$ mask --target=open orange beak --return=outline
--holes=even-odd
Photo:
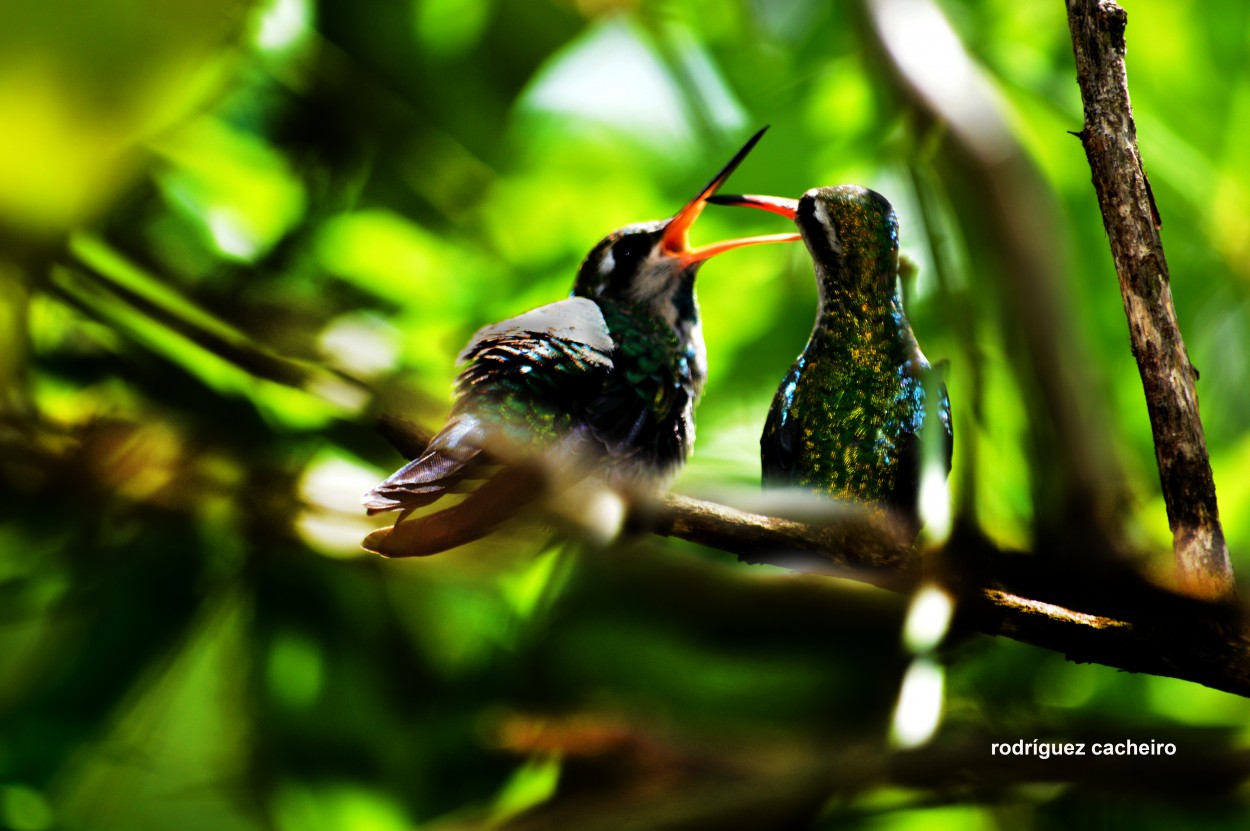
[[[722,195],[718,196],[709,196],[706,201],[713,204],[735,206],[751,207],[775,213],[791,220],[796,218],[798,200],[779,197],[756,195]]]
[[[679,258],[687,265],[700,262],[722,252],[750,245],[799,241],[800,235],[796,233],[764,235],[732,239],[692,249],[689,245],[688,232],[709,201],[722,201],[713,195],[758,142],[768,127],[764,127],[752,136],[748,141],[696,197],[677,213],[666,227],[661,243],[661,248],[666,254]],[[747,197],[733,197],[739,199]]]

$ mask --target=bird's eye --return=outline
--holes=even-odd
[[[608,294],[618,294],[627,290],[654,247],[655,243],[654,235],[635,232],[625,234],[614,243],[601,262],[601,274],[605,279],[600,290]]]
[[[617,270],[633,271],[652,249],[654,242],[649,235],[633,234],[622,238],[613,246],[612,253]]]

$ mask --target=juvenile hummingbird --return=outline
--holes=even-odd
[[[435,501],[464,480],[486,478],[489,465],[542,458],[575,476],[598,472],[613,484],[662,485],[688,459],[694,437],[694,407],[706,379],[706,356],[695,292],[695,276],[700,264],[716,254],[750,244],[799,240],[798,233],[734,239],[692,249],[687,234],[709,199],[759,141],[761,129],[697,195],[671,219],[627,226],[606,236],[590,252],[579,268],[571,297],[479,330],[458,356],[464,367],[456,380],[454,405],[447,421],[419,456],[363,496],[368,513],[413,509]],[[394,556],[433,553],[483,536],[542,490],[541,476],[521,475],[508,482],[499,472],[457,507],[414,521],[428,525],[423,529],[404,522],[402,539],[386,541],[390,534],[372,534],[364,545]]]
[[[762,196],[720,196],[711,201],[770,210],[795,221],[813,261],[818,290],[818,313],[809,341],[782,381],[773,400],[761,438],[763,484],[770,487],[799,487],[889,508],[913,535],[919,530],[918,503],[924,437],[940,434],[945,472],[950,470],[952,435],[949,397],[920,349],[905,314],[898,289],[898,221],[891,204],[880,194],[857,185],[809,189],[799,200]],[[937,417],[939,430],[924,429],[927,417]],[[938,401],[926,403],[926,396],[935,393]]]

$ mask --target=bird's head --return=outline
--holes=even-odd
[[[890,203],[879,193],[856,184],[808,189],[799,200],[759,195],[727,195],[710,197],[712,203],[758,208],[782,215],[795,222],[812,258],[822,293],[850,295],[878,301],[892,297],[895,291],[898,262],[898,220]]]
[[[732,239],[694,248],[689,245],[688,233],[710,198],[740,163],[763,135],[763,129],[754,135],[705,187],[671,219],[630,225],[610,233],[594,247],[580,266],[572,294],[596,300],[605,300],[643,309],[675,326],[683,320],[692,320],[696,314],[693,289],[695,275],[700,265],[716,254],[748,245],[799,240],[799,234],[778,234]]]

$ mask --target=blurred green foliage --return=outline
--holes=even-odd
[[[369,528],[357,496],[401,461],[372,430],[373,414],[396,411],[432,427],[445,415],[456,353],[476,328],[566,295],[579,259],[607,230],[673,214],[757,125],[773,126],[728,189],[794,196],[815,185],[855,182],[882,190],[900,211],[903,251],[920,265],[909,314],[930,359],[949,358],[958,447],[952,489],[1000,544],[1028,547],[1034,528],[1028,408],[990,280],[976,269],[981,204],[963,197],[931,162],[944,137],[914,120],[875,50],[859,3],[584,0],[273,0],[257,6],[230,0],[7,0],[0,16],[0,827],[19,830],[180,828],[380,831],[495,826],[535,805],[564,806],[551,827],[784,827],[756,816],[770,788],[799,787],[829,754],[883,746],[906,661],[899,640],[904,601],[833,581],[743,565],[683,543],[646,540],[606,553],[552,545],[544,528],[523,525],[427,562],[379,561],[357,547]],[[1128,1],[1129,82],[1172,271],[1176,305],[1193,361],[1233,561],[1250,539],[1250,301],[1250,7],[1239,1]],[[1128,539],[1165,569],[1170,545],[1148,425],[1104,233],[1076,131],[1082,120],[1062,2],[944,0],[941,7],[1002,98],[1000,107],[1044,179],[1058,222],[1037,227],[1065,266],[1060,290],[1101,432]],[[1248,702],[1184,682],[1124,674],[1009,642],[972,640],[946,656],[945,717],[933,746],[987,751],[989,742],[1091,733],[1177,742],[1181,749],[1245,746]],[[733,252],[708,264],[699,280],[711,368],[694,459],[676,486],[686,492],[758,487],[758,432],[778,380],[809,334],[815,293],[803,252],[770,247]],[[1245,804],[1227,795],[1146,808],[1091,781],[1068,785],[1049,783],[989,790],[886,787],[867,779],[826,805],[820,827],[1169,827],[1181,819],[1236,827]],[[752,212],[707,211],[695,242],[785,229]],[[971,358],[958,333],[971,319],[984,372],[980,418],[973,418]]]

